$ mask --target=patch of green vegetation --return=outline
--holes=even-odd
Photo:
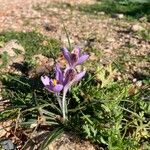
[[[148,40],[149,42],[150,38],[150,29],[146,29],[148,30],[143,30],[137,33],[145,40]]]
[[[25,54],[26,58],[32,58],[33,55],[38,54],[42,54],[48,57],[50,57],[54,55],[54,53],[56,57],[60,48],[60,44],[57,40],[53,39],[49,39],[49,38],[45,36],[40,33],[34,31],[30,32],[23,32],[7,31],[8,32],[4,32],[0,33],[0,42],[7,42],[13,39],[14,39],[18,40],[20,44],[24,47],[25,51]]]
[[[58,3],[60,2],[56,3],[50,3],[46,5],[36,4],[38,5],[33,6],[33,9],[37,11],[47,11],[48,8],[59,8],[64,9],[69,8],[71,10],[75,9],[75,7],[69,3],[64,3],[66,2],[62,3],[64,2]]]
[[[78,10],[86,12],[93,14],[100,12],[102,12],[102,11],[109,15],[112,15],[118,13],[124,14],[125,16],[135,18],[137,19],[142,17],[144,16],[148,16],[150,13],[150,4],[149,2],[145,3],[132,2],[132,1],[125,0],[121,1],[113,0],[99,0],[99,2],[94,3],[96,4],[84,5],[80,5]]]
[[[107,79],[99,81],[92,75],[88,75],[85,80],[79,85],[80,91],[75,88],[73,92],[74,97],[76,101],[81,102],[82,99],[87,102],[83,107],[85,109],[80,109],[81,113],[80,120],[78,126],[81,126],[76,129],[81,129],[77,132],[85,136],[87,139],[91,139],[93,142],[103,144],[110,150],[115,149],[119,150],[122,149],[130,149],[128,150],[137,149],[140,147],[140,142],[142,142],[142,139],[148,140],[149,135],[148,134],[148,125],[149,127],[148,118],[148,111],[150,111],[149,102],[145,99],[144,101],[142,95],[142,90],[134,85],[134,84],[127,80],[123,82],[124,81],[111,81],[104,87],[102,87],[102,83]],[[146,97],[150,94],[144,90],[145,96]],[[146,82],[145,86],[149,84]]]
[[[98,144],[105,149],[114,150],[135,150],[148,147],[147,143],[150,137],[149,134],[149,128],[150,124],[149,119],[149,114],[150,110],[149,99],[150,94],[149,89],[150,79],[148,75],[146,76],[141,73],[142,78],[134,77],[141,81],[133,82],[124,78],[123,74],[121,74],[122,78],[119,80],[113,76],[118,72],[121,71],[127,61],[131,61],[131,57],[124,51],[124,54],[121,51],[119,63],[111,64],[103,66],[94,61],[95,63],[90,66],[97,70],[91,73],[87,71],[86,75],[82,81],[74,86],[67,94],[67,99],[69,103],[68,108],[68,122],[65,124],[62,119],[62,114],[55,96],[51,92],[44,90],[39,77],[30,78],[25,75],[18,75],[10,73],[2,74],[0,78],[3,86],[2,91],[2,98],[10,100],[10,106],[0,113],[0,121],[11,119],[15,119],[16,127],[22,128],[24,130],[29,129],[32,125],[36,125],[33,132],[46,124],[47,130],[55,129],[53,133],[51,133],[46,137],[46,141],[42,145],[44,147],[64,131],[70,131],[77,134],[83,138],[87,139],[96,144]],[[0,33],[0,41],[4,42],[4,43],[13,39],[17,39],[22,44],[26,51],[26,57],[31,58],[34,54],[41,53],[51,58],[52,52],[56,55],[58,52],[59,46],[59,42],[50,39],[36,32],[23,33],[17,32]],[[97,49],[90,49],[98,56],[102,55]],[[134,58],[136,62],[138,58]],[[141,62],[144,58],[140,58]]]
[[[37,11],[42,11],[43,9],[40,4],[36,4],[38,5],[34,5],[32,8]]]
[[[9,107],[1,113],[0,118],[1,120],[9,118],[14,118],[19,116],[19,124],[24,128],[29,128],[30,125],[36,123],[39,117],[43,117],[46,124],[52,128],[61,127],[66,131],[71,131],[74,133],[76,133],[83,138],[90,140],[94,143],[99,144],[104,148],[108,148],[109,150],[116,149],[118,150],[123,149],[127,149],[131,150],[140,148],[140,143],[143,144],[147,141],[149,136],[148,131],[149,126],[148,119],[150,109],[149,104],[147,100],[149,93],[147,89],[141,89],[134,84],[130,81],[126,80],[117,81],[113,80],[112,76],[112,72],[116,69],[109,66],[105,66],[96,72],[95,74],[87,73],[83,81],[79,85],[74,86],[68,94],[69,102],[68,108],[69,116],[69,121],[66,125],[62,125],[60,112],[57,101],[53,94],[46,91],[42,89],[41,83],[39,78],[34,79],[30,79],[26,77],[10,74],[1,76],[1,80],[5,88],[4,88],[2,93],[4,98],[11,100],[11,107]],[[143,83],[146,87],[150,83],[148,78],[143,80]]]

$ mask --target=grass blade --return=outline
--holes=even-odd
[[[48,135],[42,144],[40,148],[40,150],[43,150],[51,143],[57,138],[64,132],[63,128],[59,128],[61,127],[57,128],[48,134]]]

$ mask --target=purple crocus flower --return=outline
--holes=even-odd
[[[51,79],[47,76],[41,76],[41,80],[47,90],[48,90],[55,93],[59,93],[63,88],[63,75],[61,70],[59,66],[60,65],[56,65],[55,70],[55,75],[56,73],[55,78],[57,79]]]
[[[66,95],[71,86],[76,82],[77,82],[82,79],[82,78],[85,74],[87,72],[83,71],[79,73],[77,73],[75,69],[70,67],[69,67],[65,70],[64,75],[64,85],[63,92],[62,105],[63,119],[66,120],[67,108]]]
[[[76,48],[70,53],[67,48],[63,48],[62,51],[64,56],[68,63],[70,67],[75,67],[76,65],[80,65],[81,64],[89,58],[89,55],[87,54],[81,54],[81,49],[80,48]]]
[[[68,115],[67,106],[68,104],[66,99],[66,95],[68,91],[71,87],[72,85],[81,80],[84,75],[85,75],[86,71],[83,71],[79,73],[78,74],[75,68],[76,66],[81,64],[90,57],[86,54],[81,54],[81,50],[79,48],[75,48],[71,53],[67,50],[69,49],[64,48],[62,51],[64,56],[68,63],[68,64],[66,67],[66,68],[62,74],[62,72],[59,65],[57,64],[56,63],[55,72],[55,79],[51,79],[47,76],[41,76],[41,80],[44,85],[46,89],[52,92],[54,92],[57,98],[57,100],[61,109],[63,117],[63,120],[66,121],[67,119],[67,113]],[[61,99],[59,94],[63,89],[62,99]]]
[[[63,85],[64,83],[64,88],[70,88],[71,85],[81,80],[84,75],[85,75],[86,71],[83,71],[79,73],[77,73],[75,69],[69,67],[65,70],[64,75],[64,80]]]

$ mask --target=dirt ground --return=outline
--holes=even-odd
[[[80,0],[76,1],[77,0],[37,0],[15,0],[12,2],[8,0],[0,0],[0,31],[9,30],[22,31],[26,31],[37,30],[49,36],[57,39],[62,41],[62,45],[66,46],[67,41],[66,34],[64,31],[63,25],[65,25],[70,38],[70,40],[73,45],[77,45],[81,47],[91,46],[94,48],[98,49],[103,52],[108,59],[106,57],[106,61],[114,58],[116,51],[120,49],[125,51],[130,54],[137,55],[148,55],[150,50],[150,46],[149,41],[144,40],[133,32],[132,29],[135,26],[146,29],[150,28],[150,23],[147,22],[135,21],[130,22],[123,19],[119,19],[115,17],[114,18],[110,17],[104,15],[103,12],[99,14],[94,16],[81,12],[77,10],[73,10],[68,7],[83,4],[91,4],[95,2],[95,0],[83,0],[85,1]],[[135,45],[132,47],[129,45]],[[62,7],[57,7],[60,5]]]

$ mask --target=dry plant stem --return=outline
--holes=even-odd
[[[16,133],[16,129],[17,130],[20,117],[21,113],[20,115],[20,110],[19,108],[17,119],[16,117],[16,121],[14,133]]]
[[[37,124],[30,136],[31,137],[27,137],[29,138],[25,143],[21,149],[21,150],[25,150],[24,149],[30,140],[34,142],[36,141],[33,141],[32,137],[35,133],[39,125],[40,124]]]

